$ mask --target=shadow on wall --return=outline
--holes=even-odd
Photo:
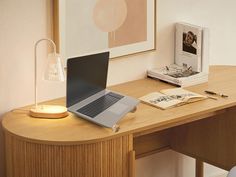
[[[4,136],[3,133],[2,120],[2,116],[0,116],[0,170],[1,174],[0,172],[0,177],[4,177],[6,176],[5,171],[5,161],[4,163],[5,159],[5,152],[4,154],[5,150]]]

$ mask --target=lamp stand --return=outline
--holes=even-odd
[[[37,108],[32,108],[30,111],[30,116],[37,118],[43,118],[54,119],[63,118],[67,116],[68,116],[68,114],[67,109],[63,106],[46,105],[38,105]]]

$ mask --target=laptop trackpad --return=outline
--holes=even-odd
[[[110,107],[108,111],[118,115],[123,113],[127,108],[128,106],[124,104],[120,103],[116,103],[114,106]]]

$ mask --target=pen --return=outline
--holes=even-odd
[[[217,95],[223,97],[223,98],[227,98],[229,96],[221,93],[217,93],[213,91],[205,90],[205,93],[212,95]]]

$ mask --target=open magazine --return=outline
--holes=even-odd
[[[201,95],[181,88],[175,88],[173,89],[168,89],[162,90],[159,92],[153,92],[146,95],[140,98],[141,101],[150,105],[163,109],[167,109],[169,108],[178,106],[189,103],[202,100],[207,98],[207,96]]]

